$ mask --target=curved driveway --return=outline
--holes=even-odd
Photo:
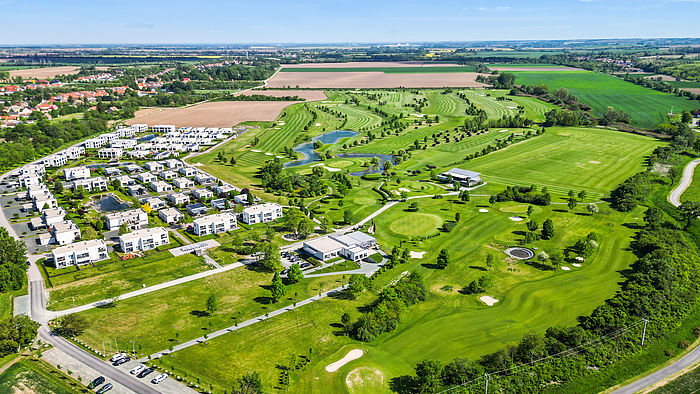
[[[681,196],[687,189],[692,183],[694,170],[696,166],[700,163],[700,159],[695,159],[688,164],[684,169],[683,173],[682,178],[679,185],[669,194],[669,200],[671,204],[677,207],[681,205],[680,198]]]

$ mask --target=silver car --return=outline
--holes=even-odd
[[[151,383],[156,384],[158,384],[163,381],[168,377],[168,375],[164,373],[162,373],[153,379],[152,379]]]

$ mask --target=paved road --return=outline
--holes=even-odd
[[[617,390],[613,391],[613,394],[631,394],[642,390],[654,384],[671,376],[685,368],[697,363],[700,358],[700,347],[696,347],[682,358],[670,365],[658,371],[644,377],[639,380]]]
[[[684,169],[683,173],[682,178],[679,184],[669,195],[669,200],[671,204],[677,207],[681,205],[680,199],[681,195],[685,192],[692,182],[695,167],[700,163],[700,159],[695,159],[688,164]]]

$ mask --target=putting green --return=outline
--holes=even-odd
[[[529,204],[517,204],[519,205],[508,206],[500,208],[500,211],[508,213],[526,213],[528,209]]]
[[[426,235],[431,233],[438,229],[438,227],[442,225],[442,219],[435,215],[423,213],[408,213],[399,217],[390,223],[389,227],[392,232],[403,235]]]

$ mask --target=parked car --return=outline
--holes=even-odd
[[[312,264],[308,263],[304,263],[300,265],[300,268],[306,268],[310,266]]]
[[[163,381],[168,377],[168,375],[164,373],[161,373],[153,379],[152,380],[151,382],[154,384],[158,384]]]
[[[132,360],[128,357],[124,357],[119,359],[114,362],[113,361],[113,366],[118,366],[126,363]]]
[[[144,370],[137,375],[138,378],[143,378],[152,373],[153,371],[154,373],[154,368],[148,368]]]
[[[118,360],[119,359],[127,357],[125,353],[118,353],[114,355],[110,358],[110,362],[113,362]]]
[[[143,365],[138,365],[129,372],[133,375],[136,375],[140,373],[147,368]]]
[[[104,383],[105,379],[103,376],[100,376],[96,378],[87,386],[89,390],[90,389],[94,389],[95,388],[103,383]]]
[[[113,387],[113,385],[111,383],[107,383],[98,390],[97,393],[98,394],[104,393],[112,389]]]

